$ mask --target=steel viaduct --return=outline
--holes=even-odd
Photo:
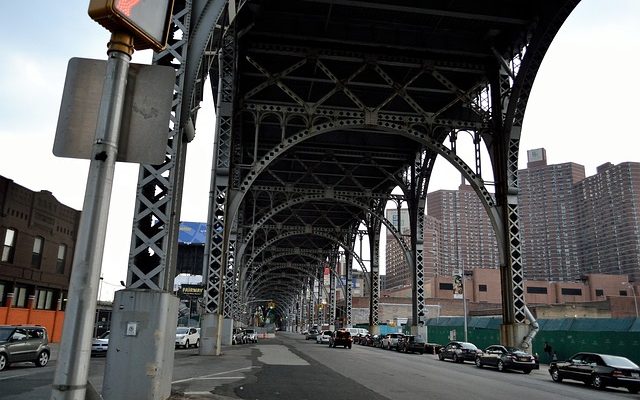
[[[255,299],[273,299],[278,313],[293,325],[313,324],[318,282],[325,266],[331,267],[331,321],[335,316],[336,290],[344,290],[345,323],[351,324],[351,273],[353,261],[365,266],[353,249],[363,229],[371,242],[367,271],[370,300],[369,324],[374,333],[378,325],[379,277],[379,242],[382,225],[400,242],[413,277],[412,320],[416,326],[425,313],[423,228],[427,190],[436,159],[452,164],[476,191],[494,228],[500,255],[503,324],[500,338],[504,344],[527,347],[535,333],[536,322],[525,305],[518,210],[518,161],[521,128],[529,94],[542,60],[556,34],[579,0],[412,1],[354,0],[176,0],[169,46],[154,55],[154,64],[176,67],[172,117],[167,137],[166,158],[161,165],[140,165],[126,288],[153,291],[171,291],[175,274],[182,188],[188,144],[193,139],[203,93],[211,89],[215,103],[216,124],[207,227],[203,332],[217,338],[202,345],[200,354],[215,354],[234,321]],[[409,208],[410,237],[399,235],[403,227],[390,223],[383,214],[388,200]],[[455,152],[458,136],[472,137],[476,157],[465,161]],[[346,285],[336,287],[337,260],[346,253]],[[481,154],[489,154],[491,171],[482,171]],[[391,194],[398,187],[403,194]]]

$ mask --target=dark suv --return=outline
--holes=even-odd
[[[25,362],[33,362],[38,367],[42,367],[46,366],[49,360],[50,352],[46,328],[40,326],[18,325],[0,325],[0,370],[5,369],[10,363]]]
[[[340,329],[332,333],[329,340],[329,347],[343,346],[350,349],[352,348],[352,338],[350,332],[344,329]]]

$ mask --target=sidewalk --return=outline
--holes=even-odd
[[[198,354],[198,349],[177,349],[175,355],[170,400],[220,400],[239,399],[232,392],[222,393],[230,390],[230,384],[246,379],[249,374],[254,374],[254,362],[253,345],[238,345],[234,346],[223,346],[221,356],[202,356]],[[48,343],[51,351],[50,361],[58,361],[60,343]],[[101,377],[102,371],[93,371],[98,373],[100,378],[90,376],[90,380],[97,391],[101,392],[102,381]],[[262,344],[272,342],[269,337],[258,342]],[[105,363],[99,366],[107,365],[105,357],[100,357]],[[91,360],[98,360],[94,356]]]

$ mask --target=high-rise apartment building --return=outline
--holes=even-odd
[[[554,165],[547,165],[546,151],[542,148],[527,151],[528,167],[518,171],[519,185],[519,217],[522,248],[522,262],[526,279],[558,281],[563,280],[573,280],[580,275],[577,253],[576,229],[577,231],[573,191],[576,184],[585,178],[584,166],[573,163],[566,163]]]
[[[576,184],[573,189],[573,202],[576,206],[577,246],[577,254],[579,269],[572,277],[576,279],[585,273],[628,274],[637,281],[640,276],[640,163],[632,162],[625,162],[614,166],[610,162],[598,167],[596,175],[588,177]]]
[[[628,274],[632,280],[640,281],[640,163],[627,162],[616,165],[609,163],[600,166],[594,176],[586,177],[584,166],[574,163],[548,165],[545,148],[527,151],[528,168],[519,170],[519,218],[524,273],[526,280],[553,281],[576,281],[588,274]],[[470,186],[462,184],[458,190],[439,190],[427,194],[427,211],[424,234],[424,255],[425,277],[450,276],[460,270],[497,267],[499,262],[497,245],[493,229],[477,195]],[[411,284],[411,274],[400,248],[388,234],[386,260],[388,285],[387,289],[399,288]],[[398,214],[396,210],[388,210],[387,217],[392,213]]]
[[[434,258],[433,262],[435,268],[432,275],[451,275],[461,270],[471,270],[477,268],[497,268],[499,264],[498,250],[494,230],[490,223],[487,213],[475,191],[470,186],[463,183],[458,190],[439,190],[427,194],[427,213],[429,217],[425,222],[425,253]],[[430,241],[437,240],[437,247]],[[431,253],[435,249],[436,254]]]
[[[399,288],[410,285],[412,281],[410,269],[400,245],[395,237],[387,230],[386,239],[385,266],[386,270],[385,280],[385,284],[380,287],[386,289]],[[410,229],[408,209],[401,209],[399,214],[397,209],[386,209],[386,218],[392,223],[394,227],[398,228],[398,220],[400,224],[401,235],[410,235]],[[406,237],[405,243],[410,247],[410,239]]]

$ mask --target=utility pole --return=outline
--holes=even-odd
[[[113,33],[109,43],[107,67],[94,142],[81,218],[79,226],[69,287],[68,303],[66,309],[58,362],[54,378],[51,398],[57,400],[84,400],[87,390],[91,343],[100,277],[112,187],[116,161],[129,64],[133,53],[133,36],[123,33]]]

